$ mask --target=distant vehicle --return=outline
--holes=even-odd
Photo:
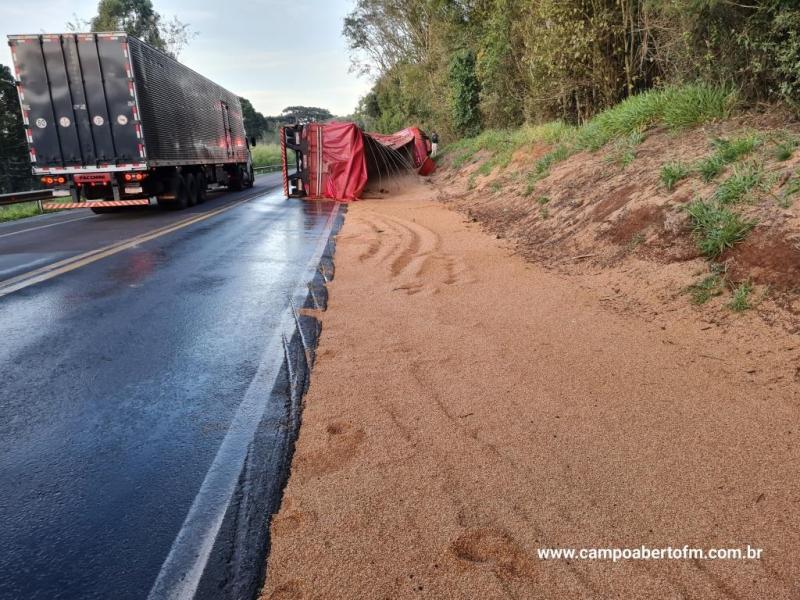
[[[137,38],[119,33],[99,33],[11,35],[9,39],[33,170],[45,186],[70,190],[72,202],[58,207],[91,208],[96,212],[109,212],[120,206],[158,203],[161,207],[179,209],[204,201],[208,187],[217,184],[236,191],[253,185],[254,177],[249,147],[256,141],[247,139],[238,97]]]

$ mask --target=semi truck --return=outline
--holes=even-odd
[[[70,191],[71,201],[44,206],[48,208],[90,208],[96,212],[112,212],[122,206],[156,204],[166,209],[182,209],[204,201],[208,190],[219,185],[236,191],[253,185],[254,177],[250,149],[256,140],[247,138],[239,98],[161,51],[124,32],[8,35],[33,173],[41,178],[43,186]]]

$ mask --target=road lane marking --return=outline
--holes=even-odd
[[[209,212],[199,214],[180,221],[101,248],[70,257],[0,282],[0,297],[53,278],[82,267],[140,244],[165,235],[228,211],[254,199],[266,195],[262,190],[258,193]]]
[[[94,218],[94,214],[77,218],[66,220],[48,224],[15,231],[3,234],[0,234],[0,238],[8,237],[22,233],[24,233],[42,229],[73,222]]]
[[[262,354],[258,369],[232,419],[231,423],[153,586],[146,600],[192,600],[196,592],[234,494],[250,447],[252,443],[283,364],[285,339],[291,339],[297,325],[295,306],[301,306],[309,292],[308,284],[312,281],[330,237],[340,205],[337,201],[325,225],[311,258],[289,298],[288,306],[281,316],[278,327],[268,341]]]

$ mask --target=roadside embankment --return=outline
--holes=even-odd
[[[557,122],[505,132],[491,131],[451,145],[435,178],[441,200],[480,223],[488,231],[510,241],[521,255],[551,269],[610,289],[608,303],[655,314],[692,308],[698,317],[723,326],[740,321],[740,313],[752,309],[761,319],[786,331],[797,332],[800,309],[800,217],[797,207],[800,190],[800,126],[794,116],[777,106],[759,113],[726,109],[719,103],[702,102],[714,90],[696,91],[692,87],[631,97],[577,129]]]
[[[263,598],[787,598],[798,597],[800,529],[794,516],[800,496],[800,447],[797,442],[796,340],[747,313],[732,328],[711,327],[691,312],[640,313],[609,306],[610,289],[602,281],[568,277],[521,258],[507,242],[481,231],[479,225],[438,203],[430,185],[390,199],[353,203],[337,241],[337,278],[329,287],[330,300],[290,476],[280,510],[272,522],[271,552]],[[763,559],[732,561],[664,560],[620,561],[540,560],[537,551],[544,548],[745,547],[763,548]]]

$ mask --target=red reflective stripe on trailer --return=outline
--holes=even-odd
[[[149,199],[137,199],[133,200],[111,201],[91,201],[75,203],[62,203],[54,202],[42,204],[43,209],[48,210],[73,209],[80,208],[110,207],[133,206],[140,206],[149,205]]]

